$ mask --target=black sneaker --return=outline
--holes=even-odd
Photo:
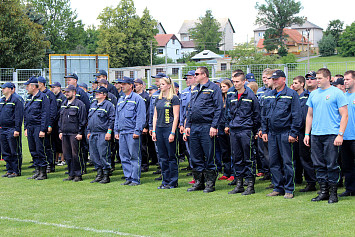
[[[75,178],[71,181],[76,182],[83,181],[82,177],[80,176],[75,176]]]
[[[161,181],[162,179],[162,175],[160,175],[160,177],[154,179],[157,181]]]
[[[132,182],[131,181],[127,181],[129,180],[125,181],[124,183],[121,183],[121,185],[128,185]]]
[[[75,178],[73,176],[69,176],[68,178],[62,180],[65,181],[71,181]]]

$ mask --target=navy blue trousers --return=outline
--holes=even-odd
[[[351,192],[355,192],[355,140],[344,140],[342,147],[342,157],[343,159],[342,168],[345,178],[345,185],[346,191]]]
[[[303,141],[304,139],[304,133],[301,132],[299,136],[299,155],[301,163],[303,168],[304,174],[305,179],[308,184],[315,184],[316,182],[316,175],[315,171],[311,157],[311,148],[305,145]]]
[[[209,134],[211,126],[210,124],[192,124],[190,132],[190,151],[191,163],[193,170],[200,172],[207,170],[216,170],[215,157],[215,137],[211,138]]]
[[[0,139],[2,150],[1,149],[2,154],[2,158],[5,160],[6,164],[7,172],[10,173],[15,173],[19,175],[21,175],[21,167],[22,163],[21,158],[21,147],[20,140],[21,136],[17,137],[13,136],[15,129],[13,128],[1,128],[0,135]]]
[[[230,137],[232,154],[234,165],[235,176],[245,178],[253,178],[255,175],[255,165],[256,167],[255,157],[252,150],[253,140],[252,130],[245,130],[231,129],[231,133]]]
[[[50,134],[46,134],[45,139],[45,149],[46,157],[48,164],[54,166],[56,157],[55,139],[54,136],[55,134],[53,132]]]
[[[78,141],[75,137],[77,136],[75,135],[62,135],[62,145],[63,155],[66,162],[68,166],[68,170],[69,176],[81,176],[83,170],[84,162],[83,158],[79,156],[79,152],[82,144],[82,141]],[[85,139],[84,136],[83,139]]]
[[[29,126],[27,129],[27,135],[28,145],[33,161],[33,165],[37,167],[42,167],[47,166],[48,163],[46,158],[45,149],[45,138],[41,138],[39,137],[40,127],[38,126]]]
[[[227,177],[229,177],[234,174],[232,173],[231,160],[231,148],[230,139],[229,135],[225,134],[219,134],[217,138],[221,152],[221,154],[223,165],[224,171],[223,175]]]
[[[106,141],[105,138],[106,133],[92,133],[90,136],[89,141],[90,157],[93,162],[95,166],[95,168],[98,168],[106,170],[111,168],[111,141]]]
[[[294,176],[293,151],[293,144],[288,142],[289,133],[287,132],[276,134],[268,133],[268,144],[270,164],[270,169],[272,176],[272,182],[274,185],[274,191],[279,192],[293,193],[295,188]]]
[[[311,142],[312,146],[311,151],[311,156],[314,166],[316,172],[316,176],[319,183],[324,183],[337,184],[340,178],[340,168],[337,161],[339,153],[340,147],[333,145],[336,135],[311,135]]]
[[[178,159],[176,153],[177,141],[177,137],[173,142],[169,142],[169,136],[171,132],[171,127],[163,128],[165,127],[156,127],[156,133],[157,139],[156,143],[158,147],[159,159],[162,175],[162,185],[168,185],[176,187],[178,184]]]

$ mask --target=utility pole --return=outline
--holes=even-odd
[[[152,39],[150,42],[150,74],[148,80],[148,87],[150,87],[151,83],[152,68],[153,62],[152,63],[153,58],[152,43]]]
[[[310,54],[309,41],[310,29],[308,28],[307,30],[306,28],[308,41],[307,44],[307,52],[308,64],[307,63],[308,70],[306,71],[310,71]]]

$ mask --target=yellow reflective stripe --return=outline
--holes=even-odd
[[[97,109],[98,110],[103,111],[107,113],[107,111],[105,109],[101,108]]]
[[[74,108],[79,109],[79,107],[77,106],[71,106],[69,105],[70,108]],[[62,105],[61,108],[68,108],[68,106],[66,106]]]
[[[307,99],[309,97],[305,96],[301,96],[303,97],[300,97],[300,99]]]
[[[242,99],[242,101],[252,102],[252,100],[250,99]]]
[[[78,97],[82,96],[80,94],[76,94],[77,98]]]
[[[133,103],[136,104],[136,101],[131,101],[127,100],[127,102]]]
[[[229,91],[231,92],[227,92],[227,94],[234,94],[236,92]]]
[[[264,99],[276,98],[275,97],[275,96],[265,96]]]
[[[199,91],[198,90],[195,90],[191,91],[191,93],[195,93]]]
[[[292,96],[280,96],[280,98],[292,99]]]
[[[237,99],[233,99],[235,100],[231,100],[231,102],[235,102],[239,100]]]
[[[42,102],[42,100],[40,99],[36,99],[33,101],[37,101]]]
[[[202,91],[214,92],[214,90],[210,89],[203,89]]]

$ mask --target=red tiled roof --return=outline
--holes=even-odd
[[[155,35],[154,37],[158,43],[158,46],[161,47],[165,47],[166,45],[170,40],[171,39],[177,39],[177,37],[173,34],[157,34],[159,35]]]
[[[287,35],[287,39],[285,40],[285,44],[288,45],[295,45],[295,43],[300,44],[308,44],[308,41],[306,37],[304,37],[296,30],[292,29],[286,29],[286,27],[283,31],[283,34],[286,35]],[[261,48],[264,48],[263,42],[264,44],[264,39],[261,39],[258,41],[257,48],[263,49]],[[309,44],[312,44],[311,41]],[[302,40],[302,36],[303,38],[303,42]]]
[[[182,43],[182,48],[195,48],[195,46],[194,41],[180,41],[181,45]]]

